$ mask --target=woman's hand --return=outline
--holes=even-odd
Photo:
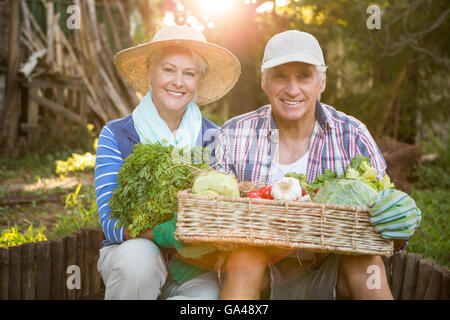
[[[153,228],[149,229],[146,230],[137,235],[136,238],[142,238],[150,240],[154,242],[153,232]],[[131,239],[130,233],[131,232],[126,229],[124,229],[124,241]]]

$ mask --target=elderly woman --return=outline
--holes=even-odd
[[[101,223],[106,239],[103,243],[97,267],[102,276],[106,289],[104,299],[217,299],[219,294],[216,274],[184,263],[178,264],[176,269],[170,267],[176,262],[170,252],[171,248],[178,249],[184,245],[174,238],[175,219],[143,232],[133,239],[125,228],[116,228],[118,220],[110,219],[110,209],[108,203],[113,191],[117,186],[117,176],[120,168],[136,143],[151,143],[165,141],[177,147],[204,147],[209,144],[207,131],[216,130],[216,126],[201,115],[198,105],[212,102],[221,98],[235,85],[240,73],[240,65],[236,57],[226,49],[208,42],[200,32],[185,26],[174,26],[161,29],[155,35],[151,42],[121,51],[115,56],[115,64],[126,80],[137,90],[146,94],[140,103],[131,114],[123,118],[111,121],[104,126],[99,136],[95,170],[95,182],[97,202]],[[168,270],[181,272],[176,282]]]

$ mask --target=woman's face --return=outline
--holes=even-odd
[[[189,51],[181,48],[169,48],[155,64],[150,67],[149,77],[149,81],[152,88],[152,97],[155,105],[160,113],[171,114],[183,114],[189,103],[194,99],[201,77],[200,73],[192,55]]]

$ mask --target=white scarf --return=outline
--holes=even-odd
[[[132,113],[135,128],[140,138],[140,143],[149,143],[162,142],[162,140],[166,140],[168,144],[173,145],[178,148],[183,148],[187,146],[190,149],[194,147],[201,130],[202,122],[202,118],[200,110],[194,100],[189,103],[184,113],[180,124],[174,136],[164,120],[160,116],[152,100],[151,89],[143,98],[139,104]]]

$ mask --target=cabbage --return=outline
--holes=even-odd
[[[377,191],[366,183],[355,179],[343,179],[331,180],[324,184],[324,185],[313,198],[313,202],[354,206],[369,206],[376,202],[377,198]]]
[[[216,170],[208,169],[198,175],[194,180],[192,188],[192,193],[198,194],[213,195],[218,196],[216,195],[231,197],[240,197],[240,193],[238,185],[237,180],[234,176]]]

